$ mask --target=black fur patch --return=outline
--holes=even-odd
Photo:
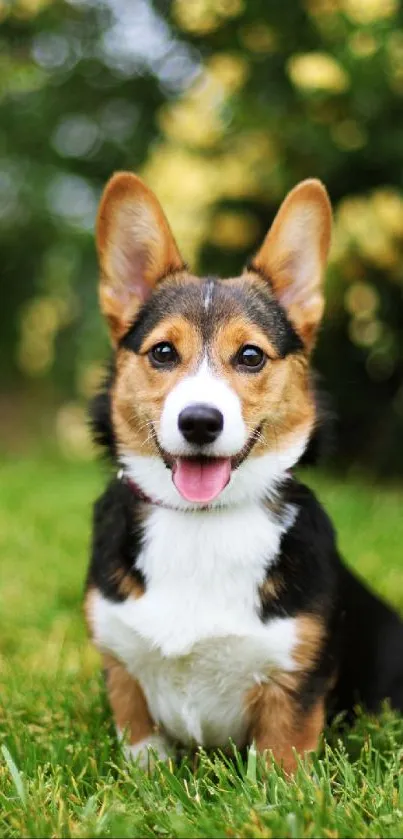
[[[335,597],[340,561],[336,548],[333,528],[329,518],[311,491],[305,486],[295,480],[285,483],[282,495],[282,506],[292,505],[296,512],[295,524],[282,536],[279,555],[274,567],[276,577],[280,576],[284,584],[279,598],[262,605],[262,620],[266,621],[273,617],[294,616],[303,611],[315,612],[319,609],[327,613]]]
[[[107,598],[116,602],[124,601],[125,597],[119,593],[119,580],[123,577],[128,577],[143,587],[145,582],[142,574],[136,567],[136,557],[140,550],[142,534],[141,524],[136,520],[136,510],[138,503],[129,487],[119,480],[113,480],[95,504],[93,518],[93,535],[90,564],[87,579],[87,587],[95,586]]]
[[[138,353],[146,337],[163,318],[174,314],[181,315],[192,323],[201,332],[205,345],[209,342],[216,329],[225,321],[239,314],[243,315],[262,330],[276,349],[279,357],[283,358],[290,353],[302,351],[303,343],[291,325],[284,310],[278,303],[268,286],[267,294],[246,280],[241,288],[232,286],[224,280],[208,278],[202,283],[181,282],[162,284],[140,310],[131,328],[121,341],[121,345]],[[211,302],[206,306],[208,297]]]
[[[115,364],[111,363],[105,377],[102,387],[90,403],[89,416],[90,426],[94,442],[108,455],[114,459],[117,457],[115,436],[113,430],[111,416],[111,387],[115,374]]]

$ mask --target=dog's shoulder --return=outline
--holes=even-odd
[[[277,563],[269,570],[261,592],[263,618],[267,619],[278,614],[296,615],[301,612],[314,612],[328,617],[336,607],[340,583],[341,560],[338,553],[335,531],[329,516],[310,488],[296,480],[291,480],[285,489],[283,504],[292,512],[293,518],[291,526],[283,531]]]
[[[110,481],[105,491],[94,504],[91,553],[86,586],[87,591],[96,587],[107,598],[115,602],[123,601],[130,594],[144,587],[143,575],[136,565],[136,557],[140,549],[142,534],[142,519],[139,504],[126,484],[116,478]]]

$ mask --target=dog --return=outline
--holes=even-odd
[[[146,765],[151,752],[166,760],[177,749],[245,747],[252,743],[292,774],[298,757],[317,748],[326,722],[341,711],[351,716],[358,702],[375,713],[387,698],[394,708],[403,708],[403,624],[396,613],[369,590],[341,561],[331,521],[311,490],[299,482],[293,472],[316,432],[317,410],[310,360],[324,307],[322,286],[331,235],[331,207],[325,187],[314,178],[300,183],[286,197],[260,249],[238,278],[195,277],[184,263],[159,202],[151,190],[134,174],[121,172],[111,178],[102,197],[97,222],[97,244],[100,266],[100,305],[109,327],[114,353],[108,381],[93,405],[94,434],[113,460],[114,475],[94,509],[92,552],[86,585],[85,614],[91,637],[102,654],[109,702],[127,755]]]

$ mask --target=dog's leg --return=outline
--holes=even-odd
[[[282,766],[287,774],[292,774],[297,767],[296,753],[302,757],[306,753],[317,749],[325,718],[323,697],[319,698],[308,711],[302,711],[294,695],[285,688],[280,685],[274,683],[259,686],[252,691],[248,698],[251,722],[250,729],[250,742],[255,741],[256,747],[259,752],[271,751],[275,760]]]
[[[145,768],[149,767],[152,756],[149,749],[158,757],[163,760],[167,759],[171,753],[168,742],[164,736],[160,734],[150,714],[144,694],[138,682],[130,676],[123,665],[110,655],[104,655],[103,659],[106,676],[106,687],[116,726],[119,737],[124,738],[124,752],[127,757],[137,761]]]

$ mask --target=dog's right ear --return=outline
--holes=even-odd
[[[99,294],[101,309],[108,322],[113,343],[117,343],[129,328],[139,306],[148,298],[157,282],[169,273],[182,269],[184,265],[165,216],[159,203],[152,191],[135,175],[124,171],[114,175],[107,184],[101,200],[97,221],[97,246],[101,273]]]

